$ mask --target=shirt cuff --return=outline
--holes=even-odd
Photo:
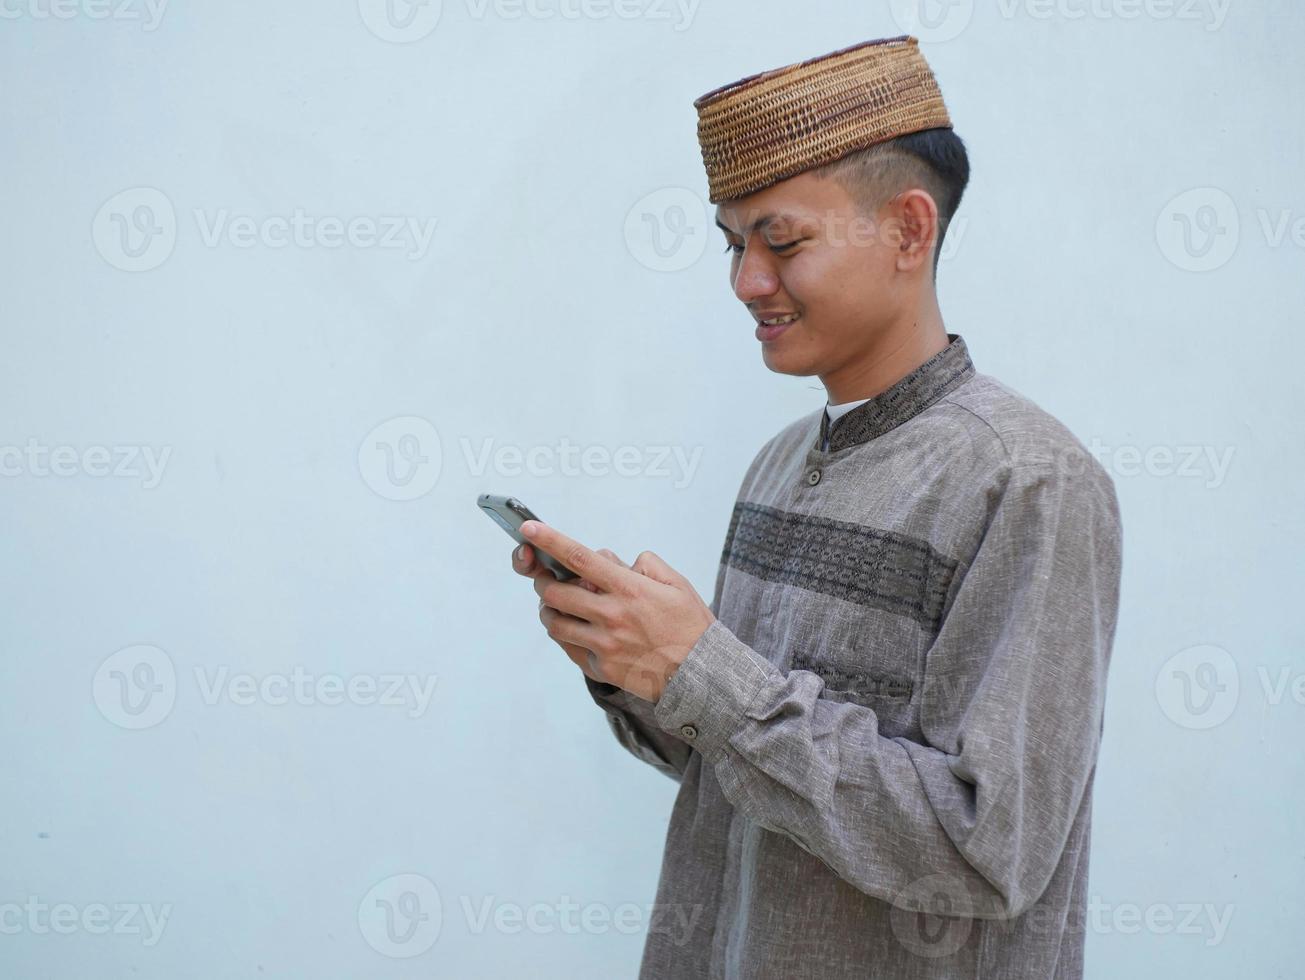
[[[587,675],[583,675],[584,679],[589,692],[593,698],[601,704],[604,703],[604,699],[608,698],[622,690],[615,685],[595,681]]]
[[[627,724],[624,714],[628,713],[641,721],[651,724],[652,703],[636,696],[615,685],[595,681],[584,674],[586,686],[593,701],[606,712],[615,724],[622,726]]]
[[[717,618],[701,635],[670,679],[653,709],[654,722],[665,731],[678,736],[710,762],[717,761],[728,740],[743,726],[750,707],[767,681],[779,672],[772,664],[741,641]]]

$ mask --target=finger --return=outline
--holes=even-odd
[[[536,552],[528,545],[520,545],[513,553],[513,568],[520,574],[535,580],[543,579],[547,581],[556,580],[556,575],[539,561]],[[524,547],[526,557],[524,561],[519,557]]]
[[[610,609],[611,600],[599,591],[584,588],[573,582],[560,582],[550,576],[540,576],[534,580],[534,588],[544,605],[588,622],[605,622]]]
[[[551,637],[560,644],[565,644],[584,648],[586,654],[596,646],[602,635],[601,631],[588,622],[560,612],[545,604],[539,611],[539,617]]]
[[[559,643],[570,659],[586,676],[599,683],[607,683],[605,676],[602,672],[595,655],[590,650],[573,644]]]
[[[530,538],[532,544],[554,556],[564,565],[581,577],[589,580],[608,592],[627,591],[638,587],[639,580],[632,570],[621,567],[547,524],[534,520],[528,520],[520,526],[521,533]]]
[[[521,575],[530,576],[535,571],[536,563],[533,549],[527,544],[520,544],[512,551],[512,564],[514,571]]]
[[[581,646],[550,637],[563,651],[574,664],[587,676],[598,682],[606,682],[597,663],[597,659],[589,649]],[[544,612],[548,608],[541,603],[540,610],[541,623],[544,619]]]
[[[621,559],[613,552],[609,549],[603,548],[598,551],[599,554],[620,565],[625,568],[631,567]]]
[[[630,567],[609,549],[604,548],[598,550],[598,554],[624,567]],[[597,585],[584,578],[575,580],[575,583],[585,588],[591,592],[597,592],[601,591]]]
[[[679,573],[652,551],[645,551],[638,556],[633,567],[633,570],[664,584],[676,587],[690,586],[687,579]]]
[[[598,554],[624,567],[629,568],[621,559],[608,549],[604,548],[598,550]],[[598,586],[587,579],[576,579],[574,583],[583,587],[589,591],[596,593],[601,591]]]

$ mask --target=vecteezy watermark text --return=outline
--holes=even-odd
[[[663,935],[679,947],[689,942],[705,911],[704,905],[579,902],[564,894],[550,900],[521,903],[486,894],[475,898],[464,894],[458,900],[467,933],[478,936],[488,933],[515,935],[527,932],[534,934],[597,935],[615,932],[631,936],[646,933]],[[374,950],[391,958],[412,958],[426,951],[437,942],[445,923],[444,903],[434,882],[420,873],[402,873],[373,884],[358,906],[359,931]]]
[[[597,21],[614,20],[671,23],[673,32],[683,32],[691,26],[701,0],[463,0],[465,18],[478,23],[493,18],[498,21]],[[359,15],[367,29],[379,39],[390,43],[405,44],[420,41],[437,27],[442,17],[444,4],[441,0],[358,0]]]
[[[301,208],[296,208],[288,215],[257,216],[245,214],[232,215],[227,208],[219,208],[212,211],[194,210],[194,216],[203,244],[213,249],[224,243],[244,249],[260,246],[276,249],[288,247],[333,249],[347,246],[354,249],[406,249],[405,258],[416,261],[424,257],[428,251],[435,231],[436,220],[397,215],[357,216],[346,219],[331,215],[319,216],[309,215]]]
[[[335,673],[313,674],[298,664],[288,673],[271,673],[260,675],[245,673],[232,674],[226,665],[211,670],[197,666],[194,672],[204,705],[214,706],[224,700],[238,706],[266,705],[279,706],[288,704],[333,706],[347,703],[358,706],[404,707],[412,718],[423,715],[431,702],[437,677],[433,675],[399,674],[358,674],[347,677]]]
[[[80,931],[94,935],[143,935],[142,946],[151,947],[159,943],[173,908],[172,903],[165,903],[157,908],[149,903],[92,903],[81,906],[64,902],[49,904],[34,896],[29,896],[22,902],[0,902],[0,935],[16,935],[21,933],[69,935]]]
[[[985,929],[995,935],[1017,930],[1023,934],[1054,937],[1087,933],[1132,935],[1140,933],[1203,937],[1205,947],[1217,946],[1225,939],[1236,905],[1205,902],[1156,902],[1143,906],[1133,902],[1107,902],[1093,894],[1085,905],[1037,902],[1014,917],[995,913],[984,922]],[[984,910],[1000,914],[1000,906],[989,897],[977,897],[963,878],[953,874],[937,872],[911,881],[893,897],[889,914],[892,931],[899,943],[916,956],[933,959],[951,955],[964,946],[979,919],[973,913]]]
[[[595,935],[613,931],[627,935],[636,935],[646,931],[664,935],[678,947],[688,942],[704,910],[704,905],[664,905],[627,902],[614,905],[598,902],[578,903],[563,894],[555,901],[524,904],[502,900],[488,894],[475,901],[465,895],[460,899],[469,932],[479,935],[489,931],[506,934],[516,934],[526,931],[536,934],[562,933],[570,935],[584,934]]]
[[[207,248],[266,249],[388,250],[401,252],[408,261],[419,261],[429,253],[438,219],[403,215],[356,215],[312,214],[297,206],[287,213],[253,214],[222,208],[195,208],[191,211],[200,243]],[[170,198],[155,187],[133,187],[115,194],[102,205],[92,221],[92,237],[97,251],[108,264],[123,271],[144,272],[161,266],[173,253],[179,236],[177,212]]]
[[[474,476],[481,477],[491,468],[496,475],[514,477],[527,473],[532,476],[603,477],[614,474],[621,477],[675,478],[674,489],[682,489],[690,483],[700,462],[704,447],[699,445],[686,452],[686,447],[676,445],[622,446],[611,449],[602,445],[578,445],[563,437],[554,445],[538,445],[523,447],[513,444],[496,445],[492,438],[481,439],[478,449],[466,437],[459,440],[469,472]]]
[[[1274,251],[1290,248],[1305,251],[1305,211],[1290,207],[1261,206],[1248,210],[1254,219],[1250,221],[1245,219],[1242,206],[1228,192],[1216,187],[1198,187],[1178,194],[1167,202],[1158,215],[1155,230],[1156,241],[1163,256],[1174,266],[1184,271],[1201,273],[1217,271],[1232,261],[1244,240],[1254,243],[1257,231],[1263,248]]]
[[[684,187],[664,187],[643,196],[626,212],[622,233],[628,253],[641,265],[655,272],[679,272],[697,263],[706,252],[709,240],[720,233],[707,213],[707,205],[697,193]],[[811,212],[771,233],[770,246],[782,244],[780,238],[797,241],[800,248],[807,243],[820,248],[865,248],[876,246],[896,248],[901,240],[901,228],[893,222],[857,212],[832,210],[824,212]],[[955,260],[969,231],[969,219],[963,214],[954,215],[938,247],[940,264]],[[737,217],[739,227],[750,227],[763,211],[753,209]],[[722,240],[726,253],[735,243],[728,236]],[[768,245],[758,238],[754,238],[757,249]]]
[[[1232,716],[1243,696],[1242,672],[1236,658],[1225,648],[1212,644],[1199,644],[1182,649],[1169,657],[1157,672],[1154,689],[1156,701],[1164,715],[1181,728],[1197,731],[1212,729],[1222,724]],[[1288,700],[1305,708],[1305,673],[1300,664],[1259,664],[1254,665],[1262,702],[1270,708],[1277,708]]]
[[[0,477],[66,477],[83,476],[142,479],[142,489],[154,489],[159,485],[172,452],[171,445],[157,450],[149,445],[93,445],[80,449],[71,445],[49,445],[32,437],[23,445],[0,445]]]
[[[192,671],[201,702],[210,708],[225,703],[238,707],[299,705],[304,707],[345,705],[405,709],[409,719],[424,716],[432,700],[437,679],[435,674],[391,673],[364,673],[345,675],[332,672],[314,672],[299,664],[287,672],[271,671],[256,674],[232,671],[228,665],[196,665]],[[156,726],[170,715],[178,695],[178,676],[171,655],[156,646],[141,644],[120,649],[102,662],[92,681],[92,698],[105,719],[124,729],[142,729]]]
[[[463,466],[472,476],[483,477],[488,471],[503,477],[606,477],[672,479],[675,490],[687,487],[694,478],[704,450],[702,444],[690,447],[671,444],[606,446],[598,444],[576,444],[564,436],[552,444],[522,445],[498,442],[490,436],[474,441],[466,436],[458,438]],[[436,486],[445,465],[441,436],[430,421],[418,416],[399,416],[376,426],[362,439],[357,456],[359,471],[366,485],[385,499],[400,501],[414,500],[430,492]]]
[[[1222,485],[1227,476],[1236,450],[1235,446],[1217,447],[1213,445],[1191,444],[1174,445],[1156,444],[1144,448],[1136,445],[1108,446],[1095,437],[1091,440],[1089,451],[1112,475],[1126,478],[1141,475],[1164,478],[1201,479],[1208,490]]]
[[[1166,22],[1201,25],[1208,32],[1217,31],[1225,24],[1233,0],[996,0],[995,11],[1002,20],[1011,21],[1021,18],[1043,22],[1054,21],[1072,23],[1094,21],[1133,22],[1137,21]],[[976,0],[889,0],[890,11],[903,32],[915,36],[924,43],[939,43],[952,40],[964,33],[976,14]],[[993,5],[984,4],[980,9],[991,10]]]
[[[90,20],[142,21],[142,31],[153,32],[160,24],[169,0],[0,0],[0,19],[9,20],[29,19],[35,21],[83,18]]]

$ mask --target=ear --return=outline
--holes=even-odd
[[[939,224],[939,216],[937,204],[928,192],[920,188],[913,188],[901,193],[888,204],[889,213],[886,225],[890,230],[890,243],[896,252],[896,268],[903,272],[913,272],[923,267],[932,268],[932,255],[936,242]]]

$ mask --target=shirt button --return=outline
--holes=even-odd
[[[807,481],[809,485],[814,486],[819,483],[821,476],[821,472],[818,468],[813,470],[808,474]]]
[[[688,724],[681,726],[680,731],[681,736],[686,739],[691,740],[697,737],[698,732],[695,726]]]

